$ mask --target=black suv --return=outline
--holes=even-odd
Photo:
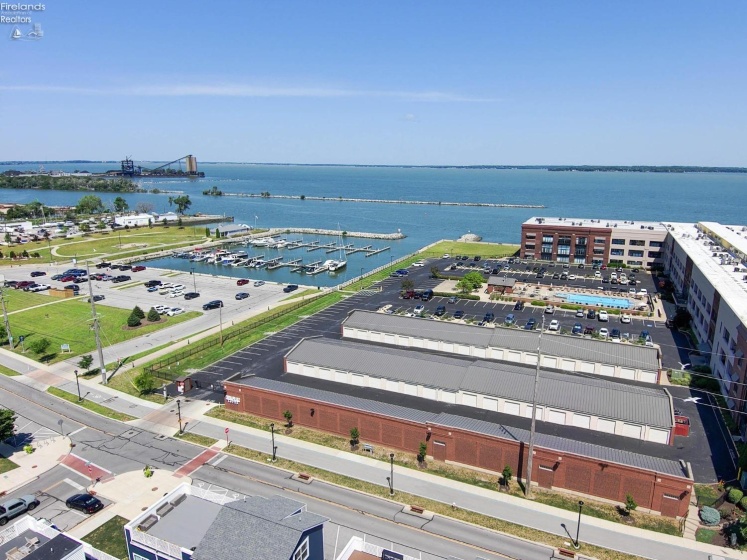
[[[162,281],[160,280],[150,280],[144,283],[145,287],[149,287],[158,286],[162,285]]]
[[[495,317],[494,313],[492,312],[488,312],[484,315],[483,322],[488,323],[490,323],[494,321]]]
[[[201,295],[200,294],[196,292],[189,292],[184,294],[184,298],[185,300],[189,300],[197,298]]]
[[[131,277],[127,275],[120,275],[115,277],[111,280],[112,282],[113,283],[118,283],[125,282],[131,280]]]
[[[202,308],[204,310],[208,310],[222,308],[224,303],[220,300],[213,300],[203,305]]]
[[[441,316],[445,314],[446,310],[445,306],[441,305],[437,307],[435,313],[436,316]]]
[[[298,285],[294,285],[293,284],[286,286],[283,290],[283,292],[288,293],[292,292],[298,289]]]

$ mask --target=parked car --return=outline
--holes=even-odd
[[[434,292],[433,294],[433,290],[428,289],[428,290],[423,291],[420,297],[421,301],[429,301],[433,298]]]
[[[453,304],[457,303],[458,299],[456,296],[452,296],[448,299],[447,303],[452,304]]]
[[[608,334],[608,329],[604,327],[603,327],[599,329],[599,336],[603,338],[607,338],[609,333]]]
[[[593,309],[589,309],[586,316],[587,318],[592,320],[596,318],[596,311]]]
[[[537,322],[535,318],[531,317],[527,322],[524,327],[524,330],[534,330]]]
[[[488,323],[490,323],[494,321],[495,317],[494,313],[492,312],[488,312],[484,314],[483,322]]]
[[[189,300],[194,299],[200,297],[200,294],[196,292],[188,292],[184,294],[184,298],[185,300]]]
[[[444,315],[446,311],[446,307],[443,305],[439,305],[441,306],[437,306],[435,313],[436,316],[442,316]]]
[[[425,266],[425,262],[421,260],[412,264],[413,267],[421,267]]]
[[[127,271],[132,269],[132,267],[131,265],[123,264],[118,266],[119,270],[123,271]]]
[[[80,288],[78,285],[74,284],[72,284],[64,286],[64,289],[69,290],[71,290],[77,294],[80,290]]]
[[[245,285],[249,283],[249,280],[247,279],[240,279],[236,281],[237,286],[241,286]]]
[[[17,498],[9,500],[0,505],[0,526],[7,524],[9,520],[28,511],[34,510],[40,503],[34,495],[25,495]]]
[[[51,280],[57,281],[62,280],[63,277],[64,279],[64,275],[62,274],[56,274],[51,277]]]
[[[292,284],[291,284],[282,289],[284,293],[290,293],[298,289],[298,285]]]
[[[94,295],[93,297],[93,301],[96,302],[101,301],[105,299],[105,295],[98,294],[100,295]],[[87,300],[88,303],[91,303],[91,299],[90,296]]]
[[[158,286],[152,286],[147,288],[147,292],[153,293],[151,292],[156,292],[160,289],[159,288]]]
[[[95,268],[100,269],[112,267],[110,262],[101,262],[97,264],[96,263]]]
[[[587,325],[584,329],[584,335],[590,335],[594,334],[595,330],[596,329],[592,326]]]
[[[117,276],[112,279],[112,283],[120,283],[125,282],[131,280],[131,277],[127,275],[120,275],[118,276]]]
[[[423,305],[419,305],[414,308],[414,312],[416,315],[420,315],[421,314],[425,311],[425,307]]]
[[[161,286],[162,285],[162,281],[153,279],[155,280],[149,280],[143,284],[147,287]]]
[[[559,331],[560,329],[560,324],[558,320],[554,319],[550,322],[549,329],[551,331]]]
[[[619,329],[613,328],[612,330],[611,328],[610,336],[611,340],[616,342],[620,342],[621,338],[621,332]]]
[[[170,307],[162,305],[157,305],[153,307],[159,314],[163,314],[170,309]]]
[[[49,285],[43,284],[39,284],[28,290],[31,292],[38,292],[47,290],[51,288],[51,286]]]
[[[30,275],[31,277],[35,277],[46,276],[46,272],[42,271],[32,271]]]
[[[555,308],[553,305],[549,305],[545,308],[544,313],[547,314],[554,314],[555,310]]]
[[[203,305],[202,308],[204,310],[208,310],[222,308],[224,303],[220,300],[213,300]]]
[[[257,281],[255,281],[253,285],[255,287],[259,287],[265,285],[265,281],[259,280]]]
[[[179,314],[183,314],[186,310],[184,308],[177,307],[173,308],[172,308],[167,311],[166,310],[166,315],[170,316],[174,316]]]
[[[99,499],[89,494],[75,494],[66,500],[66,506],[71,509],[75,509],[84,513],[92,514],[104,508],[104,504]]]
[[[521,311],[524,309],[525,305],[526,304],[522,301],[517,301],[515,305],[514,306],[514,310],[517,311]]]
[[[583,318],[585,315],[585,311],[582,309],[578,309],[575,314],[575,316],[579,318]]]
[[[73,280],[75,284],[80,284],[88,282],[88,278],[84,276],[78,276]]]
[[[251,295],[248,293],[244,292],[240,292],[235,295],[235,299],[238,300],[242,300],[247,298]]]
[[[579,335],[583,334],[583,327],[581,323],[575,323],[572,329],[572,334],[575,335]]]
[[[454,318],[456,319],[460,319],[464,317],[464,311],[462,310],[456,310],[454,313]]]
[[[606,322],[609,320],[608,313],[604,310],[600,310],[598,314],[598,320],[602,322]]]
[[[184,291],[181,289],[176,289],[172,291],[171,292],[169,295],[170,298],[182,297],[184,295]]]
[[[17,289],[23,289],[27,287],[35,284],[35,282],[31,281],[20,281],[15,284],[14,288]]]
[[[145,268],[147,267],[140,265],[138,265],[131,268],[132,272],[139,272],[147,269]]]
[[[402,276],[407,276],[409,273],[409,271],[405,269],[400,269],[396,270],[397,275]]]

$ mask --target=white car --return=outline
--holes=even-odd
[[[50,286],[45,284],[40,284],[36,286],[33,286],[35,287],[29,289],[30,292],[37,292],[46,290],[50,289]]]
[[[414,265],[411,266],[417,267],[421,267],[425,266],[425,262],[423,261],[418,261],[412,264]]]
[[[172,288],[170,287],[163,287],[157,292],[161,295],[165,295],[168,294],[172,292]]]
[[[161,305],[157,305],[153,308],[160,314],[162,314],[169,310],[170,308],[166,306]]]
[[[174,290],[182,290],[182,292],[185,288],[186,287],[182,284],[176,284],[178,285],[173,285],[172,288]]]
[[[555,310],[555,309],[553,305],[548,305],[545,309],[544,313],[549,314],[554,314]]]
[[[595,278],[601,278],[601,273],[598,269],[594,274]]]
[[[632,323],[631,322],[632,319],[630,314],[625,313],[621,315],[620,322],[626,324]]]
[[[600,310],[598,313],[598,320],[603,322],[607,322],[609,320],[608,313],[604,310]]]
[[[162,288],[171,288],[175,286],[174,284],[170,282],[165,282],[167,283],[163,283],[159,286]]]
[[[421,314],[425,311],[425,307],[423,305],[419,305],[414,308],[414,314],[417,315]]]
[[[617,279],[617,274],[616,272],[612,272],[610,275],[610,279]]]
[[[648,293],[647,289],[643,288],[638,291],[638,295],[641,296],[647,296],[648,294]]]
[[[570,281],[576,280],[576,275],[572,274],[568,276],[568,280],[572,280]]]
[[[575,316],[579,318],[583,318],[585,317],[585,313],[583,309],[580,309],[576,311]]]
[[[170,298],[182,297],[184,295],[184,291],[182,290],[173,290],[169,295]]]
[[[450,258],[450,255],[447,253],[441,256],[442,259],[446,259]]]
[[[550,323],[549,327],[547,328],[551,331],[559,331],[560,327],[559,321],[555,319],[553,319]]]
[[[172,308],[167,311],[166,310],[166,315],[171,316],[173,316],[181,314],[185,312],[185,308],[176,307]]]
[[[599,329],[599,336],[603,338],[607,338],[609,333],[608,329],[603,327]]]

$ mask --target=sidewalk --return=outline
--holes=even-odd
[[[19,467],[0,475],[0,494],[10,493],[36,479],[42,474],[56,466],[70,451],[70,440],[66,437],[58,436],[30,443],[36,450],[31,454],[27,454],[22,448],[14,451],[14,448],[4,443],[0,444],[0,456],[6,457],[18,465]]]

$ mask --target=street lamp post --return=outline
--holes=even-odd
[[[219,307],[219,318],[220,344],[222,347],[223,341],[222,320],[222,309],[223,305],[221,301],[221,305]]]
[[[195,268],[193,264],[191,267],[191,274],[193,277],[193,286],[194,290],[192,291],[196,292],[196,279],[194,274]]]
[[[390,492],[390,496],[394,496],[394,486],[393,471],[393,467],[394,453],[390,453],[390,477],[386,477],[389,485]]]
[[[365,268],[361,267],[360,271],[360,288],[362,291],[363,287],[363,275],[364,269]]]
[[[582,506],[583,508],[584,502],[579,500],[578,505],[578,517],[576,537],[575,541],[573,544],[574,548],[579,549],[580,545],[579,544],[579,537],[581,518]]]
[[[79,382],[78,370],[76,369],[75,368],[74,372],[76,380],[77,391],[78,395],[78,402],[81,402],[82,398],[81,397]]]
[[[274,427],[275,427],[274,423],[269,424],[271,428],[272,448],[272,453],[271,462],[276,462],[276,454],[277,446],[275,446],[274,431]]]
[[[183,433],[182,420],[181,416],[180,403],[180,399],[177,399],[176,403],[177,403],[178,416],[179,426],[179,434]]]

